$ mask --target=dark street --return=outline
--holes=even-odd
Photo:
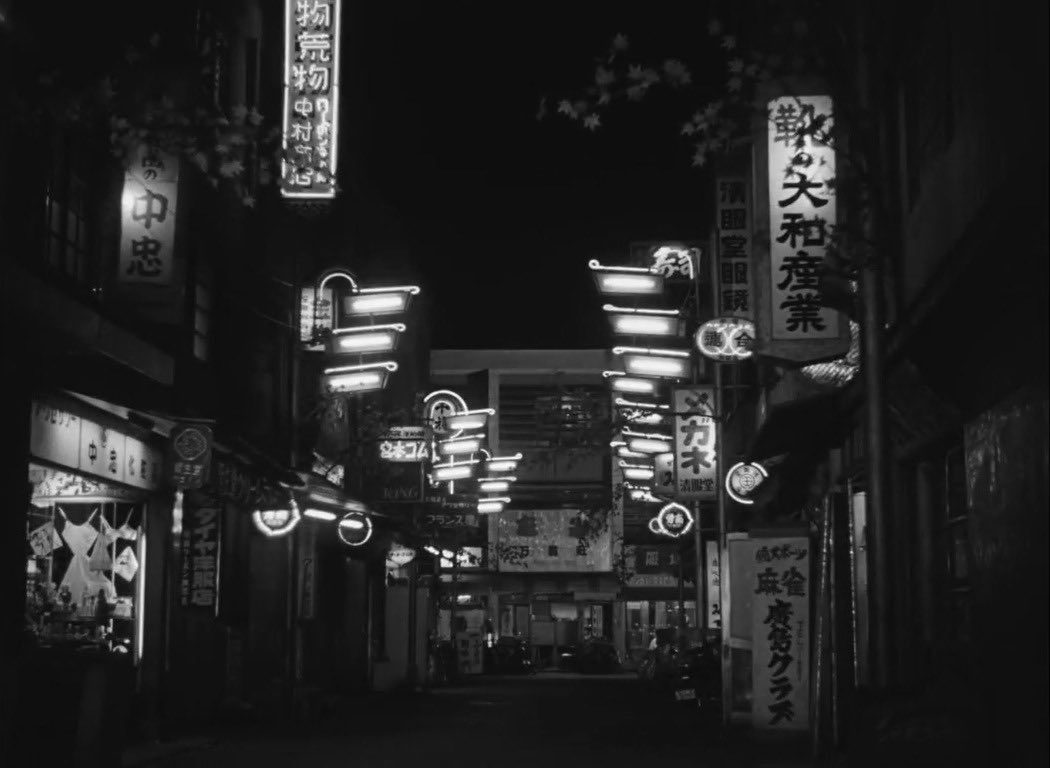
[[[125,754],[125,765],[164,768],[213,768],[242,765],[263,768],[288,766],[382,768],[419,763],[437,767],[470,765],[520,767],[686,765],[707,768],[767,768],[811,765],[795,748],[759,747],[742,734],[723,734],[718,724],[705,721],[695,707],[677,704],[638,681],[633,673],[588,676],[568,673],[542,673],[531,676],[482,676],[457,686],[414,695],[372,695],[323,718],[317,725],[299,727],[296,734],[275,735],[249,729],[153,748],[146,746]]]

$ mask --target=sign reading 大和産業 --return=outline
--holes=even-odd
[[[786,730],[806,730],[809,724],[810,628],[810,571],[809,540],[804,537],[755,538],[753,542],[752,610],[753,684],[752,722],[755,728]]]
[[[119,282],[167,285],[172,282],[175,250],[175,223],[177,211],[178,161],[176,157],[142,144],[137,149],[134,160],[126,171],[121,203],[121,232],[117,278]]]
[[[341,0],[285,0],[286,46],[284,77],[283,144],[281,192],[284,197],[303,199],[334,198],[336,188]]]

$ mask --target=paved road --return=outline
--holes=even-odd
[[[151,768],[192,768],[298,766],[313,768],[401,768],[421,764],[433,768],[555,768],[684,766],[756,768],[809,765],[805,762],[772,759],[767,748],[760,756],[737,739],[723,738],[717,723],[706,723],[696,708],[679,705],[646,689],[633,675],[590,676],[544,674],[527,677],[479,677],[462,686],[435,690],[410,697],[376,694],[356,714],[348,712],[296,735],[270,732],[232,738],[150,762]]]

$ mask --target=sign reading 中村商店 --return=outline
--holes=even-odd
[[[674,443],[675,498],[679,500],[713,500],[717,498],[718,467],[716,447],[716,427],[714,419],[714,387],[700,385],[673,389],[674,429]]]
[[[836,167],[835,151],[826,141],[832,127],[832,99],[828,96],[784,96],[769,101],[768,151],[769,197],[771,338],[777,340],[834,339],[842,334],[840,312],[822,305],[820,278],[836,221],[836,196],[834,186]]]
[[[336,177],[341,7],[340,0],[286,0],[286,49],[284,79],[283,145],[281,189],[282,196],[303,199],[329,199],[335,197]]]
[[[785,538],[755,538],[753,544],[752,611],[753,687],[752,723],[755,728],[805,731],[809,726],[810,590],[810,572],[809,541],[804,537]]]
[[[121,232],[117,278],[119,282],[167,285],[172,281],[174,263],[178,176],[178,161],[176,157],[141,144],[136,151],[135,160],[126,171],[121,203]]]
[[[751,221],[749,204],[750,198],[748,181],[745,176],[717,177],[716,184],[717,208],[717,290],[719,313],[723,316],[753,319],[753,296],[750,277],[751,253]]]

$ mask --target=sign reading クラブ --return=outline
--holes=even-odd
[[[142,144],[137,150],[134,161],[126,171],[122,197],[121,235],[119,253],[118,282],[169,285],[173,276],[175,237],[175,222],[177,210],[178,158]]]
[[[805,730],[809,723],[810,568],[809,541],[806,537],[788,538],[755,538],[753,547],[752,608],[753,669],[753,696],[752,721],[755,728]]]
[[[717,498],[718,467],[716,448],[716,427],[714,419],[714,390],[712,386],[696,385],[673,389],[675,454],[674,465],[676,486],[675,497],[679,500],[712,500]]]
[[[286,0],[286,49],[284,79],[283,143],[281,191],[286,198],[331,198],[335,196],[336,176],[339,75],[339,56],[341,12],[340,0]]]
[[[718,264],[716,270],[718,305],[720,315],[753,319],[753,298],[750,276],[751,254],[751,239],[750,192],[747,178],[743,176],[719,177],[716,182]]]
[[[832,102],[829,96],[785,96],[769,101],[768,150],[769,193],[771,337],[775,340],[835,339],[841,335],[841,315],[835,310],[822,305],[820,278],[836,221],[836,198],[834,184],[836,169],[835,151],[826,141],[832,126]]]

